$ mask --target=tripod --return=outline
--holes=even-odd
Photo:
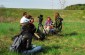
[[[46,32],[42,24],[40,22],[38,25],[37,33],[42,33],[44,30],[45,33],[43,34],[46,34]]]

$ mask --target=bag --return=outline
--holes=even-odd
[[[15,38],[13,43],[11,47],[10,46],[10,51],[15,51],[19,52],[20,49],[19,49],[23,36],[21,35],[17,35],[19,36],[15,36],[17,37]]]

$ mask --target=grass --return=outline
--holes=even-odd
[[[85,40],[85,17],[84,13],[85,15],[85,10],[56,10],[54,11],[58,11],[60,14],[64,19],[63,23],[63,27],[62,32],[61,32],[56,35],[51,36],[47,36],[45,40],[44,41],[40,41],[36,40],[33,39],[33,44],[42,46],[43,48],[43,50],[35,55],[69,55],[67,54],[72,55],[85,55],[85,42],[84,44]],[[43,15],[44,13],[44,18],[43,25],[45,21],[47,16],[53,17],[53,11],[54,10],[46,10],[30,9],[7,9],[5,10],[9,10],[5,12],[7,13],[3,13],[6,15],[2,15],[2,17],[7,18],[5,21],[6,22],[1,22],[0,25],[0,54],[3,55],[19,55],[16,53],[9,52],[9,47],[11,44],[12,43],[11,38],[15,35],[19,33],[20,29],[19,22],[21,15],[24,10],[30,13],[35,19],[36,22],[38,20],[37,16],[42,13]],[[8,21],[7,20],[10,16],[13,20],[12,22]],[[36,25],[37,28],[37,22],[33,23]],[[16,18],[17,17],[16,21],[14,18]],[[54,20],[53,18],[51,19]]]

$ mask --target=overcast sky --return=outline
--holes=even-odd
[[[46,9],[60,9],[66,6],[74,4],[85,4],[85,0],[0,0],[0,5],[3,5],[8,8],[40,8],[43,9],[41,8]]]

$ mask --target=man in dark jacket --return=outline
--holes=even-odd
[[[33,23],[33,19],[31,18],[30,22],[22,27],[23,30],[21,32],[22,35],[26,35],[23,37],[22,44],[23,47],[22,48],[23,50],[28,49],[28,50],[32,48],[32,38],[34,34],[34,33],[36,30],[36,29]]]

